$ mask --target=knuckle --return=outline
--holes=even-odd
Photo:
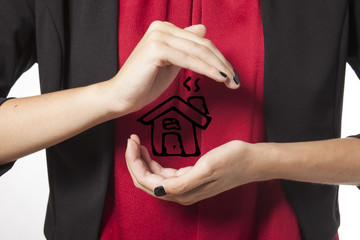
[[[178,203],[182,205],[187,206],[192,205],[194,203],[190,198],[186,197],[183,197],[179,198],[175,201]]]
[[[174,187],[173,185],[173,190],[174,194],[179,195],[183,194],[187,192],[189,187],[186,184],[182,183],[177,183]]]
[[[209,50],[209,48],[205,45],[200,45],[202,44],[196,45],[195,42],[193,47],[199,51],[205,53],[203,52],[207,53]]]
[[[213,165],[210,163],[208,163],[213,161],[208,161],[210,162],[202,162],[201,165],[202,163],[203,173],[203,177],[206,179],[210,179],[214,176],[215,172]]]
[[[139,181],[133,180],[134,185],[136,188],[141,189],[141,185],[137,182]]]
[[[136,187],[141,189],[145,187],[143,186],[146,186],[146,181],[143,179],[147,176],[143,175],[140,175],[138,179],[135,179],[136,183],[135,184]]]
[[[147,46],[149,51],[153,54],[160,55],[162,51],[163,45],[160,41],[150,41]]]
[[[189,206],[195,203],[191,200],[186,200],[184,201],[183,201],[182,205],[187,206]]]
[[[158,30],[153,30],[155,31],[151,31],[148,36],[148,40],[151,41],[159,41],[163,39],[163,34],[162,32]]]
[[[150,24],[149,29],[149,30],[153,30],[160,29],[163,27],[164,23],[161,21],[158,20],[154,21]]]
[[[208,39],[204,39],[203,42],[204,45],[209,48],[214,48],[215,46],[212,41]]]
[[[189,55],[188,55],[184,53],[181,57],[185,59],[184,63],[183,64],[184,68],[186,69],[190,69],[192,65],[193,66],[196,65],[198,61],[199,60],[194,57]]]
[[[248,144],[245,144],[245,142],[237,140],[234,140],[228,143],[232,145],[229,146],[236,147],[244,147]]]
[[[234,140],[228,143],[228,144],[230,147],[236,149],[234,148],[242,150],[243,152],[247,150],[250,145],[247,143],[242,141],[236,140]]]

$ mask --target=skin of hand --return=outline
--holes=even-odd
[[[109,90],[110,94],[119,104],[114,106],[114,112],[129,113],[140,109],[153,101],[165,91],[175,78],[182,67],[207,76],[216,81],[225,83],[227,87],[234,89],[240,87],[233,80],[235,73],[232,67],[211,41],[205,38],[206,28],[202,25],[195,25],[181,29],[168,22],[163,22],[157,21],[152,23],[145,34],[118,73],[110,82],[110,86]],[[227,77],[222,76],[220,72],[225,73]]]
[[[136,187],[154,196],[157,188],[162,188],[162,196],[156,196],[164,200],[176,202],[183,205],[190,205],[201,200],[211,197],[228,190],[250,182],[263,181],[273,179],[285,179],[326,184],[352,184],[359,185],[360,179],[360,162],[356,156],[360,156],[360,139],[355,138],[337,139],[309,142],[287,143],[263,143],[251,144],[236,140],[229,142],[211,150],[200,158],[195,165],[179,169],[164,168],[151,158],[146,148],[141,146],[139,137],[134,134],[129,138],[125,157],[130,174]]]
[[[112,79],[92,85],[25,98],[11,99],[2,104],[0,111],[0,164],[4,164],[26,155],[61,142],[105,121],[120,117],[140,109],[153,101],[164,92],[175,78],[182,67],[207,76],[215,81],[223,83],[230,88],[235,89],[239,87],[235,82],[235,73],[231,65],[211,42],[204,38],[206,29],[203,25],[196,25],[181,29],[170,23],[157,21],[152,23],[127,60],[116,75]]]
[[[251,182],[263,180],[255,160],[257,158],[262,158],[261,154],[254,149],[252,149],[253,145],[245,142],[234,140],[211,150],[200,158],[195,165],[179,169],[164,168],[151,158],[146,148],[140,145],[140,140],[138,136],[134,134],[128,140],[128,144],[126,152],[126,162],[134,183],[136,187],[154,196],[154,188],[158,186],[163,186],[166,190],[167,195],[161,197],[162,199],[179,203],[183,205],[189,205],[201,200],[208,198],[235,187]]]

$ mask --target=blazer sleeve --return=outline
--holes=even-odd
[[[354,71],[358,77],[359,79],[360,77],[360,4],[359,0],[349,0],[349,10],[350,14],[349,19],[349,49],[348,54],[347,61]],[[350,136],[360,138],[360,134],[356,135]]]
[[[1,0],[0,3],[0,107],[8,99],[7,96],[12,86],[19,77],[35,63],[36,59],[35,30],[35,8],[34,10],[35,0]],[[4,165],[0,165],[0,176],[10,169],[13,165],[13,163],[9,163]]]
[[[360,78],[360,2],[357,0],[349,0],[349,10],[350,14],[349,19],[349,49],[348,54],[347,61],[353,69],[359,78]]]

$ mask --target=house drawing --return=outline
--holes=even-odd
[[[151,133],[152,151],[155,156],[200,156],[200,151],[197,136],[197,128],[204,130],[207,128],[211,121],[204,97],[200,96],[195,96],[189,97],[186,101],[178,96],[173,96],[168,99],[138,119],[137,121],[145,125],[151,125]]]

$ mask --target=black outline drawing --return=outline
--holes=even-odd
[[[208,115],[209,113],[203,96],[195,96],[189,97],[186,101],[178,96],[173,96],[166,100],[150,111],[138,119],[137,121],[145,125],[151,125],[151,135],[152,151],[155,156],[181,156],[185,157],[190,156],[198,156],[201,154],[196,133],[196,129],[199,128],[205,130],[210,123],[212,118]],[[188,150],[184,144],[181,133],[183,129],[182,125],[188,128],[191,127],[193,140],[192,150]],[[154,138],[155,124],[160,132],[156,134],[161,134],[161,147],[154,145],[155,140]],[[200,100],[202,104],[202,109],[199,109],[190,103],[195,99]],[[173,117],[163,118],[169,113],[174,111],[178,117],[176,118]],[[172,143],[171,139],[177,141],[176,144],[168,146],[168,142]],[[183,113],[179,108],[187,109],[188,114]],[[183,124],[185,119],[188,123]],[[184,81],[184,86],[186,85]],[[168,141],[169,137],[170,141]]]
[[[186,91],[190,91],[191,90],[190,86],[187,85],[187,84],[191,79],[191,77],[189,77],[183,82],[183,86],[188,90]]]
[[[191,77],[189,77],[183,82],[183,86],[188,90],[186,91],[191,91],[191,87],[188,85],[187,84],[191,79]],[[198,83],[200,79],[201,78],[197,78],[196,80],[195,78],[195,87],[196,87],[194,91],[194,92],[198,92],[200,89],[199,85],[198,84]]]

